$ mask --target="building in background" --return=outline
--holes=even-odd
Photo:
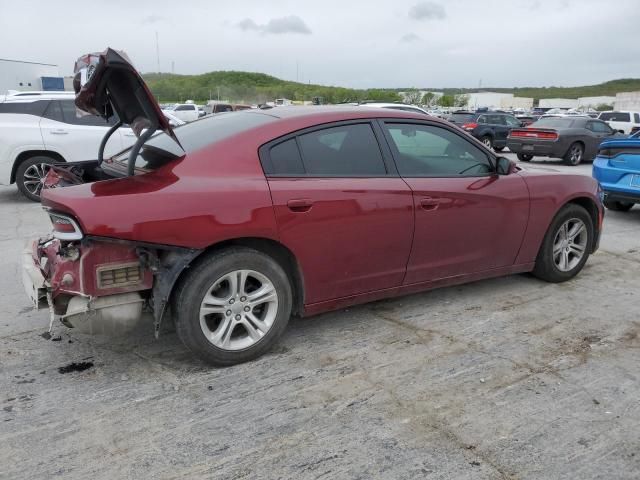
[[[509,93],[485,92],[476,92],[465,94],[468,99],[466,109],[475,110],[479,108],[498,109],[502,108],[503,102],[509,103],[513,101],[514,95]]]
[[[578,98],[578,106],[580,107],[591,108],[595,109],[597,107],[601,105],[606,105],[613,106],[615,100],[615,96],[597,96],[595,97],[582,97]]]
[[[505,109],[522,109],[529,110],[533,108],[534,99],[530,97],[517,97],[513,96],[510,98],[505,97],[501,101],[500,108]]]
[[[640,91],[633,92],[622,92],[617,94],[615,98],[614,104],[614,110],[619,111],[636,111],[640,112]]]
[[[574,109],[578,107],[578,100],[576,99],[551,98],[547,99],[539,99],[539,107],[544,108]]]
[[[60,91],[64,90],[64,81],[59,73],[59,69],[57,65],[33,62],[5,59],[0,59],[0,95],[4,95],[11,90],[23,91],[34,90]]]

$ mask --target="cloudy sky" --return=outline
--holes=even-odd
[[[74,60],[85,52],[102,50],[107,46],[125,50],[140,71],[157,71],[155,34],[159,37],[161,71],[171,71],[173,61],[176,73],[193,74],[216,70],[242,70],[263,72],[291,80],[359,88],[380,87],[443,87],[511,86],[586,85],[623,77],[640,77],[640,5],[637,0],[393,0],[258,1],[156,0],[26,1],[4,0],[0,22],[0,57],[59,64],[62,75],[71,73]]]

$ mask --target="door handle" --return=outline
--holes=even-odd
[[[290,210],[294,212],[306,212],[310,210],[314,202],[310,199],[292,199],[287,202],[287,205]]]
[[[51,130],[51,133],[54,134],[59,135],[63,135],[68,134],[68,131],[66,130],[61,129],[57,129],[55,130]]]
[[[432,211],[437,209],[440,203],[440,199],[437,198],[425,197],[420,200],[420,205],[423,209],[428,211]]]

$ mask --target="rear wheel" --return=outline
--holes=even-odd
[[[44,180],[51,164],[56,163],[53,158],[46,156],[34,156],[22,162],[18,167],[16,174],[16,183],[19,190],[24,196],[33,201],[39,202]]]
[[[292,291],[288,277],[282,267],[269,256],[250,248],[231,248],[208,256],[191,269],[181,281],[174,296],[173,311],[178,335],[187,347],[206,362],[219,366],[227,366],[251,360],[265,353],[278,339],[287,325],[292,310]]]
[[[574,142],[569,148],[564,157],[564,163],[571,166],[577,166],[582,162],[584,154],[584,146],[578,142]]]
[[[518,153],[517,156],[517,157],[520,161],[527,162],[531,161],[533,159],[533,155],[529,154]]]
[[[605,199],[604,204],[606,208],[615,211],[620,211],[625,212],[630,210],[634,205],[634,203],[606,200]]]
[[[591,252],[594,239],[594,227],[592,219],[588,212],[581,206],[569,203],[556,216],[552,222],[545,236],[536,260],[533,274],[539,278],[552,283],[557,283],[569,280],[578,274],[584,266]]]

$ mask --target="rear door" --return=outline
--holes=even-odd
[[[500,148],[505,146],[507,137],[509,132],[511,128],[507,123],[504,115],[496,114],[486,114],[487,119],[487,123],[491,124],[494,134],[494,146]]]
[[[415,234],[404,284],[412,284],[485,271],[513,265],[522,241],[528,220],[529,194],[523,179],[517,174],[500,176],[494,173],[494,167],[488,155],[463,135],[441,125],[395,121],[385,121],[384,128],[400,174],[413,190],[415,209]]]
[[[40,126],[43,139],[46,148],[59,152],[68,162],[90,160],[96,160],[100,143],[106,133],[116,119],[112,119],[109,123],[101,117],[91,115],[79,116],[73,100],[53,100],[50,104],[40,122]],[[122,139],[120,133],[112,135],[107,144],[105,150],[105,157],[112,155],[122,150]]]
[[[260,154],[271,192],[281,241],[290,248],[300,264],[303,272],[307,305],[401,285],[410,251],[413,232],[413,202],[411,190],[403,180],[394,173],[388,149],[379,143],[381,132],[367,120],[327,125],[282,138],[261,148]]]

